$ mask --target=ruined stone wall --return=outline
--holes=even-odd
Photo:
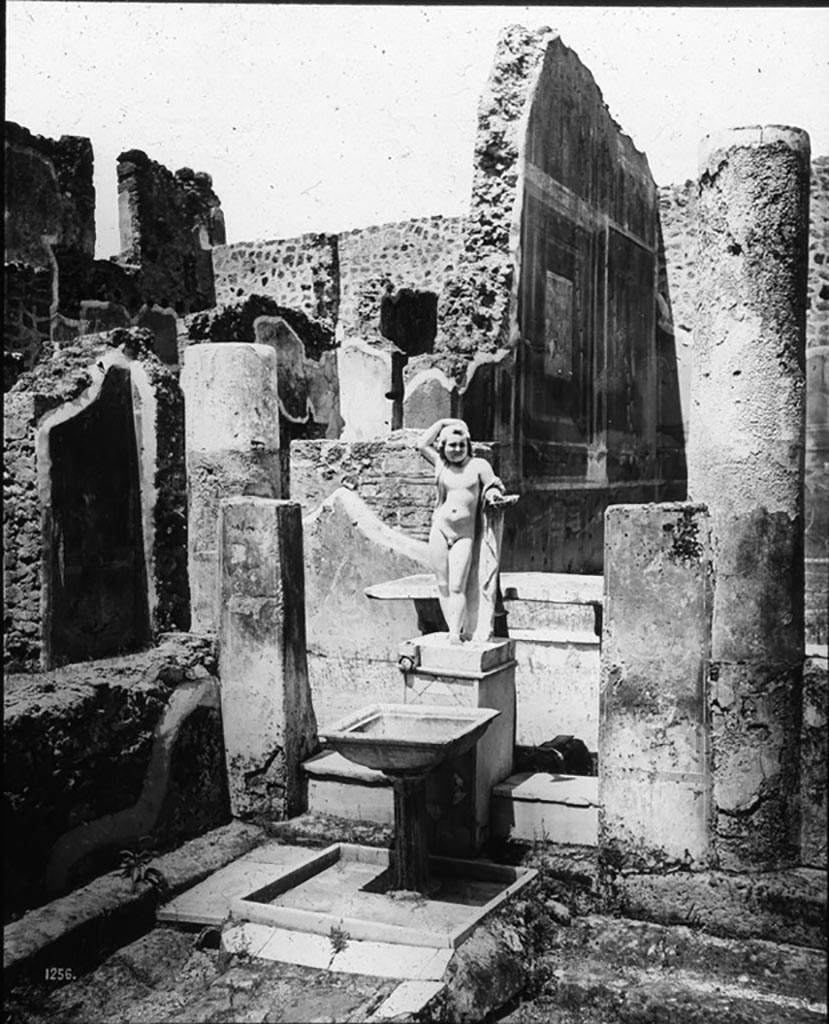
[[[386,525],[416,539],[428,539],[435,496],[434,471],[414,448],[414,442],[419,432],[402,430],[383,440],[347,443],[338,441],[294,441],[291,446],[291,498],[301,503],[303,515],[311,513],[339,487],[345,487],[359,495],[378,518]]]
[[[35,442],[38,419],[53,408],[76,398],[93,383],[88,366],[109,347],[99,338],[91,338],[82,346],[72,346],[63,351],[59,363],[42,363],[33,371],[22,376],[12,390],[4,396],[4,491],[3,495],[4,599],[4,660],[8,672],[36,671],[41,651],[42,537],[41,507],[38,488]]]
[[[439,296],[456,272],[462,250],[465,218],[433,216],[350,231],[338,236],[340,298],[339,321],[344,340],[358,340],[373,344],[383,343],[380,328],[380,303],[387,285],[394,289],[407,288],[432,292]]]
[[[136,267],[122,266],[111,260],[95,260],[95,192],[93,184],[93,155],[90,139],[63,135],[58,141],[35,135],[19,125],[7,121],[5,147],[5,223],[6,301],[4,331],[4,391],[10,388],[21,372],[32,368],[37,360],[51,353],[53,342],[59,344],[85,333],[95,333],[95,326],[84,322],[83,302],[91,300],[101,306],[113,303],[118,325],[127,325],[142,305]]]
[[[140,290],[144,301],[174,308],[179,315],[213,307],[216,301],[211,249],[225,242],[224,223],[219,200],[213,191],[211,175],[183,168],[173,173],[138,150],[129,150],[119,156],[117,166],[121,247],[121,262],[139,267]]]
[[[659,213],[662,249],[660,264],[660,292],[669,304],[670,322],[675,341],[681,406],[684,429],[687,438],[689,407],[690,381],[696,294],[694,284],[696,268],[696,225],[695,210],[696,182],[690,179],[681,185],[667,185],[659,188]]]
[[[154,540],[152,549],[146,554],[156,601],[153,629],[186,629],[189,623],[189,600],[186,559],[186,486],[183,445],[183,406],[175,369],[163,366],[150,351],[150,332],[134,329],[101,336],[93,335],[65,343],[49,361],[42,361],[22,376],[4,397],[4,472],[3,517],[4,564],[4,659],[8,672],[30,672],[38,670],[44,655],[46,586],[44,560],[52,539],[44,534],[44,511],[39,491],[37,443],[38,428],[47,414],[83,401],[83,396],[94,383],[96,362],[107,360],[117,350],[128,350],[145,368],[154,396],[155,465],[145,468],[153,478],[146,480],[147,494],[153,493]],[[92,448],[78,456],[95,461],[97,452]]]
[[[547,28],[532,32],[513,25],[501,33],[489,78],[479,101],[471,205],[464,235],[464,252],[459,272],[444,292],[439,309],[440,333],[447,353],[441,368],[459,380],[476,352],[491,352],[510,343],[509,312],[514,267],[510,241],[515,213],[515,193],[527,100],[553,34]]]
[[[188,523],[187,510],[187,481],[185,461],[184,400],[179,384],[179,373],[149,358],[144,364],[156,399],[156,449],[155,470],[154,545],[151,555],[156,595],[154,627],[157,632],[186,631],[190,628],[191,615],[187,554]]]
[[[49,352],[51,316],[53,296],[53,273],[50,267],[35,268],[28,263],[5,263],[4,274],[4,391],[8,390],[20,374],[34,365],[45,349]]]
[[[337,320],[339,299],[339,264],[337,236],[324,234],[307,234],[296,238],[236,243],[231,245],[218,245],[213,251],[213,267],[215,278],[216,304],[220,306],[238,304],[254,295],[271,299],[278,305],[300,311],[311,320],[320,321],[332,334]]]
[[[41,567],[40,506],[38,497],[33,422],[33,395],[24,393],[4,396],[4,482],[3,505],[4,591],[4,661],[8,672],[36,669],[39,660],[41,635],[40,621]]]
[[[68,253],[93,257],[95,246],[95,193],[93,183],[93,154],[90,139],[63,135],[58,141],[34,135],[25,128],[12,122],[6,122],[5,158],[6,188],[6,259],[24,261],[37,267],[48,265],[49,259],[43,245],[59,245]]]
[[[117,869],[122,850],[139,851],[182,841],[229,820],[215,649],[206,639],[171,633],[152,652],[69,666],[47,673],[6,676],[4,690],[4,818],[8,833],[4,848],[4,912],[6,921],[103,872]]]

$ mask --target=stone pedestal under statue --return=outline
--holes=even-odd
[[[426,788],[426,812],[429,847],[432,853],[456,857],[473,857],[480,853],[488,838],[491,789],[512,773],[515,732],[515,670],[514,641],[506,639],[450,644],[445,633],[431,633],[406,642],[399,648],[399,665],[405,679],[404,698],[406,704],[420,704],[494,708],[501,712],[473,749],[456,759],[444,763],[428,776]]]

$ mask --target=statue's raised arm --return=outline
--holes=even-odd
[[[447,623],[449,643],[460,643],[463,639],[488,640],[491,632],[494,610],[503,508],[515,502],[518,497],[504,495],[504,484],[496,477],[488,460],[473,456],[469,431],[463,420],[445,418],[437,421],[418,438],[417,447],[428,461],[435,467],[436,499],[429,539],[430,558],[438,586],[440,605]],[[497,529],[492,530],[497,517]]]

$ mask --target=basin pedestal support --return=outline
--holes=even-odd
[[[426,778],[425,774],[405,775],[387,773],[392,780],[394,793],[395,843],[391,889],[396,891],[403,890],[427,893],[430,887],[429,860],[426,808]]]
[[[406,704],[432,704],[452,707],[495,708],[501,713],[472,750],[439,764],[425,781],[427,813],[425,824],[432,853],[453,857],[477,857],[488,839],[490,800],[493,786],[504,780],[512,772],[515,735],[515,665],[513,640],[496,638],[481,643],[471,642],[450,646],[444,633],[421,636],[401,645],[399,666],[404,677]]]

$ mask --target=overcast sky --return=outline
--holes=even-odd
[[[789,124],[809,131],[814,155],[829,155],[829,8],[674,8],[508,6],[349,6],[268,4],[80,3],[15,0],[7,4],[6,117],[41,135],[77,134],[93,140],[99,257],[119,252],[115,162],[120,151],[137,147],[172,170],[185,166],[210,173],[225,214],[228,242],[285,237],[309,231],[334,231],[433,214],[458,215],[468,210],[477,100],[486,80],[500,27],[513,23],[554,28],[591,70],[614,118],[646,154],[658,185],[696,177],[698,144],[707,132],[748,124]]]

